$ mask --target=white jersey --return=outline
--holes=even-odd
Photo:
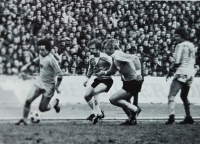
[[[104,58],[104,60],[106,60],[109,64],[110,62],[110,66],[112,62],[112,57],[107,55],[107,54],[100,52],[100,56],[98,57],[94,57],[94,55],[90,55],[89,60],[89,66],[88,70],[87,77],[91,77],[94,72],[94,68],[99,65],[98,64],[100,58]],[[103,76],[99,77],[99,76],[96,78],[103,79],[112,78],[109,76]],[[92,66],[91,61],[91,59],[94,59],[96,64],[94,65],[96,66]]]
[[[175,49],[175,64],[180,64],[176,71],[175,76],[176,77],[177,77],[179,81],[185,82],[192,77],[194,77],[194,74],[195,70],[194,72],[195,56],[195,49],[194,45],[190,42],[186,41],[187,42],[183,42],[177,45]]]

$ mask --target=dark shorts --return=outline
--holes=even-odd
[[[104,79],[100,80],[96,78],[95,78],[93,83],[90,85],[94,88],[100,84],[101,83],[105,84],[107,87],[106,91],[104,92],[108,92],[110,89],[113,83],[113,79]]]
[[[139,81],[133,80],[131,81],[123,81],[123,85],[122,89],[123,89],[127,92],[131,93],[132,94],[139,93],[140,92],[142,87],[143,81]]]

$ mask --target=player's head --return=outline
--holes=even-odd
[[[51,50],[51,45],[50,41],[45,39],[42,39],[37,42],[37,43],[39,51],[39,52],[42,56],[46,56]]]
[[[101,51],[102,47],[102,42],[100,40],[96,39],[92,39],[92,40],[88,42],[87,46],[89,49],[91,53],[91,54],[96,55]]]
[[[178,43],[179,43],[187,39],[187,34],[188,36],[187,31],[185,28],[179,27],[181,28],[177,28],[174,32],[174,41]]]
[[[119,49],[117,42],[115,39],[110,39],[106,41],[104,46],[103,47],[105,51],[106,54],[108,55],[112,55],[115,51],[115,50]]]

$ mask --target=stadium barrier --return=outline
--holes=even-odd
[[[0,76],[0,103],[3,104],[23,104],[29,91],[34,83],[34,80],[28,80],[24,81],[16,76]],[[145,77],[145,80],[143,84],[142,89],[139,95],[139,103],[166,103],[168,102],[167,98],[172,78],[168,81],[166,83],[166,78],[164,77]],[[55,97],[59,98],[61,103],[64,105],[68,103],[85,103],[84,97],[85,91],[86,93],[87,87],[82,86],[85,79],[85,76],[67,76],[63,78],[63,80],[61,86],[60,85],[61,94],[59,94],[55,93]],[[190,102],[196,104],[200,104],[200,78],[195,78],[190,90],[189,94],[189,98]],[[122,86],[121,77],[113,77],[114,82],[112,87],[108,93],[102,93],[100,96],[100,100],[103,102],[108,103],[109,101],[109,97],[114,93],[121,89]],[[179,95],[174,99],[178,103],[182,103],[182,102]],[[88,82],[88,86],[90,86],[93,81],[94,77],[92,77]],[[34,104],[38,103],[41,98],[40,96],[39,98],[35,100]]]

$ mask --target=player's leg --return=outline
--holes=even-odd
[[[50,102],[55,92],[55,85],[53,84],[45,84],[45,89],[41,100],[39,105],[39,109],[41,112],[45,112],[50,110],[52,106],[53,106],[56,112],[58,113],[60,111],[59,102],[59,101],[60,100],[56,99],[50,104]]]
[[[133,105],[138,106],[138,96],[139,92],[137,92],[133,94],[133,99],[134,97],[133,101]]]
[[[133,112],[137,112],[138,108],[130,103],[126,101],[126,99],[130,99],[131,97],[131,95],[128,95],[126,91],[123,89],[120,90],[110,97],[110,103],[114,105],[122,108],[126,108]]]
[[[125,113],[127,116],[128,117],[125,121],[120,124],[121,125],[131,125],[130,118],[131,118],[131,114],[130,110],[126,108],[122,108]],[[127,102],[131,103],[131,99],[126,99]],[[127,95],[130,95],[128,92]]]
[[[175,121],[175,100],[174,102],[175,97],[179,91],[182,87],[182,83],[176,79],[174,79],[171,84],[168,97],[168,104],[169,114],[169,118],[167,122],[164,124],[173,124]]]
[[[95,87],[99,85],[99,80],[96,78],[95,78],[93,83],[91,85],[87,90],[84,97],[89,106],[93,109],[93,99],[92,99],[94,95],[93,96],[93,91]]]
[[[133,105],[134,105],[138,107],[139,107],[138,104],[138,96],[139,92],[135,92],[131,95],[133,95]],[[131,113],[130,121],[132,125],[137,125],[136,114],[137,113]],[[141,113],[141,108],[140,111]]]
[[[93,110],[95,111],[93,111],[96,117],[94,118],[93,123],[96,124],[100,119],[104,118],[104,114],[102,110],[100,109],[100,105],[99,94],[106,91],[107,87],[108,86],[103,83],[101,83],[96,87],[94,88],[93,93],[94,97],[94,101]]]
[[[188,95],[190,88],[191,87],[187,85],[183,85],[183,87],[182,87],[180,96],[183,102],[184,108],[185,108],[185,112],[186,116],[184,120],[179,123],[181,124],[193,124],[194,122],[193,118],[191,117],[190,110],[190,103],[188,99]]]
[[[51,109],[51,105],[50,102],[52,97],[48,97],[43,95],[39,105],[39,109],[41,112],[45,112],[50,110]]]
[[[93,95],[92,92],[93,94],[93,89],[94,89],[91,85],[87,90],[84,96],[85,99],[89,106],[93,109],[93,100],[92,97],[93,99]]]
[[[25,123],[23,124],[27,125],[27,120],[30,110],[32,102],[38,97],[40,96],[41,93],[42,95],[42,90],[40,88],[35,85],[34,85],[29,92],[27,96],[27,98],[24,105],[23,114],[23,119],[21,119],[18,123],[17,121],[16,125],[20,125],[20,123]]]

